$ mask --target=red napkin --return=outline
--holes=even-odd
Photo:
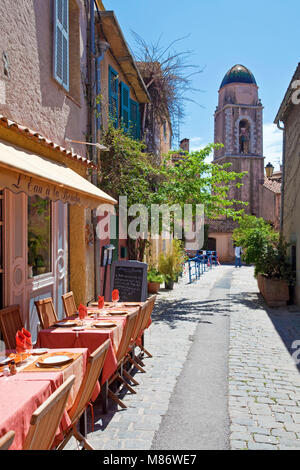
[[[119,293],[118,289],[114,289],[112,292],[112,301],[114,302],[119,300]]]
[[[103,309],[104,307],[104,296],[99,296],[98,299],[98,307],[99,309]]]
[[[31,333],[28,331],[23,327],[21,331],[24,336],[25,336],[25,340],[27,349],[32,349],[32,342]]]
[[[87,315],[87,309],[84,305],[80,304],[78,308],[79,316],[80,319],[84,319]]]
[[[18,353],[21,352],[25,352],[27,348],[26,342],[26,338],[24,334],[19,329],[16,334],[16,350]]]

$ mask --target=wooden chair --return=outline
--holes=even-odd
[[[5,343],[6,349],[15,349],[16,345],[16,335],[17,331],[22,329],[24,325],[23,325],[20,314],[20,305],[13,305],[0,310],[0,329],[3,336],[3,339]]]
[[[62,418],[66,405],[69,393],[75,381],[75,375],[71,375],[34,413],[33,413],[31,418],[29,431],[28,431],[23,448],[23,450],[50,450],[53,444],[57,430]]]
[[[144,317],[146,313],[147,307],[147,303],[144,303],[139,309],[134,328],[131,340],[129,345],[128,352],[124,365],[129,361],[133,366],[137,368],[140,372],[145,373],[145,370],[142,368],[144,365],[141,359],[135,356],[135,351],[136,343],[139,337],[141,330],[143,322]],[[126,370],[123,366],[123,375],[137,386],[139,384],[137,380],[133,378],[130,374],[130,370]]]
[[[8,450],[11,445],[13,441],[15,436],[15,432],[13,431],[8,431],[4,436],[0,438],[0,450]]]
[[[71,422],[71,426],[66,433],[62,442],[58,447],[58,450],[63,449],[71,437],[74,436],[76,440],[82,443],[84,448],[88,450],[94,450],[94,448],[89,444],[87,440],[77,429],[77,423],[89,404],[91,397],[102,370],[108,349],[110,342],[109,338],[97,349],[89,356],[86,371],[81,385],[72,407],[68,412]]]
[[[67,317],[70,317],[76,314],[77,310],[76,304],[75,302],[74,295],[72,291],[71,291],[61,296],[63,297],[62,298],[65,312]]]
[[[126,381],[123,376],[124,370],[123,365],[127,359],[130,342],[132,337],[138,312],[137,311],[127,315],[127,320],[124,329],[121,341],[116,355],[118,363],[116,372],[113,375],[108,381],[108,396],[123,408],[128,408],[109,387],[110,384],[116,380],[120,381],[130,392],[135,394],[136,392]]]
[[[141,329],[139,335],[138,335],[141,339],[141,341],[139,341],[138,346],[141,350],[143,354],[144,352],[148,357],[152,357],[152,356],[149,351],[148,352],[144,346],[144,332],[148,327],[148,326],[157,296],[153,295],[146,301],[145,306],[145,314],[141,325]]]
[[[41,327],[42,329],[46,329],[48,328],[58,321],[58,320],[54,307],[52,298],[50,297],[51,298],[47,298],[40,300],[34,302],[36,307],[40,322]]]

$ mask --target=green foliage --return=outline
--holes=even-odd
[[[101,188],[116,199],[120,196],[127,196],[128,206],[139,203],[149,207],[150,202],[149,197],[152,193],[154,189],[153,185],[154,181],[155,172],[152,161],[152,157],[144,152],[144,146],[142,142],[133,139],[121,128],[116,128],[110,123],[107,130],[103,131],[102,139],[102,143],[110,149],[109,152],[102,152],[100,174]]]
[[[173,240],[171,248],[166,252],[160,252],[158,260],[158,268],[160,272],[164,275],[166,281],[175,280],[177,279],[182,270],[183,264],[186,260],[185,253],[182,244],[179,240]]]
[[[159,170],[159,186],[157,191],[153,198],[157,204],[167,203],[171,205],[178,204],[182,207],[186,204],[203,204],[205,208],[205,213],[206,217],[213,218],[223,215],[235,219],[239,217],[243,214],[243,209],[236,209],[236,205],[248,205],[240,201],[229,198],[228,193],[231,186],[241,186],[241,180],[245,176],[246,172],[238,173],[229,170],[231,163],[221,165],[205,162],[214,148],[219,148],[221,145],[210,144],[201,150],[189,153],[180,151],[180,156],[178,150],[170,152],[164,158]],[[179,156],[176,160],[176,164],[170,164],[173,155]]]
[[[158,270],[153,267],[148,270],[147,277],[148,282],[163,283],[164,281],[164,276]]]
[[[247,264],[257,264],[264,255],[267,246],[275,245],[279,239],[279,234],[275,232],[271,225],[266,222],[263,218],[258,218],[254,216],[244,215],[245,216],[239,220],[239,227],[234,230],[233,235],[233,239],[236,245],[241,246],[244,250],[243,258]]]
[[[262,274],[268,278],[279,279],[285,279],[292,285],[295,281],[295,277],[290,265],[287,260],[287,249],[289,245],[280,237],[279,233],[274,230],[271,225],[267,223],[264,219],[253,216],[246,215],[239,221],[239,227],[234,230],[233,235],[233,240],[237,246],[241,246],[244,250],[243,258],[247,264],[254,264],[255,268],[255,276]]]

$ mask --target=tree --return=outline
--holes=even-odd
[[[255,276],[262,274],[268,278],[277,279],[283,279],[287,280],[292,284],[294,283],[295,275],[292,270],[290,265],[287,261],[287,251],[288,245],[283,239],[278,232],[275,231],[271,225],[262,218],[258,218],[254,216],[246,215],[239,221],[239,227],[234,230],[233,235],[233,239],[237,245],[243,247],[245,251],[243,255],[244,259],[247,264],[254,264],[255,268]]]
[[[231,199],[227,196],[232,185],[239,187],[243,184],[241,181],[246,172],[239,173],[230,171],[231,162],[221,165],[210,163],[205,161],[213,149],[220,147],[221,144],[209,144],[204,149],[189,153],[181,151],[172,151],[165,156],[158,171],[158,178],[159,184],[156,192],[153,196],[152,201],[158,204],[168,203],[169,205],[178,204],[182,207],[186,204],[191,204],[194,206],[198,204],[204,204],[205,216],[209,218],[215,218],[221,215],[236,219],[240,217],[243,213],[243,209],[236,210],[236,204],[247,205],[241,201]],[[174,155],[177,159],[173,162]]]
[[[127,196],[128,207],[137,204],[142,204],[147,212],[147,220],[151,220],[150,216],[152,204],[165,204],[169,205],[178,204],[182,207],[186,204],[204,204],[206,215],[210,217],[216,217],[221,214],[229,217],[238,218],[243,210],[234,210],[234,204],[241,201],[229,200],[227,196],[231,184],[241,185],[240,181],[244,173],[229,172],[230,164],[218,165],[204,162],[215,145],[210,145],[200,151],[180,155],[180,159],[173,165],[172,158],[175,152],[172,152],[165,157],[161,165],[156,165],[153,156],[144,152],[144,144],[133,139],[121,128],[116,129],[111,123],[108,127],[102,134],[102,143],[109,148],[108,152],[101,152],[100,181],[101,189],[117,199],[121,196]],[[128,239],[129,258],[142,260],[148,242],[146,238],[141,237],[136,240]],[[128,217],[128,224],[132,221],[133,217]]]
[[[179,124],[184,119],[186,102],[190,101],[197,104],[191,97],[193,92],[197,91],[193,86],[192,78],[202,72],[201,68],[191,63],[192,51],[187,50],[179,51],[175,49],[179,42],[187,38],[179,38],[173,41],[167,46],[162,45],[160,37],[156,43],[148,43],[140,36],[134,32],[133,33],[136,45],[134,55],[140,72],[151,97],[151,103],[144,105],[142,111],[142,136],[145,140],[147,147],[151,152],[155,152],[157,137],[160,131],[160,127],[164,121],[168,121],[171,125],[173,132],[173,136],[179,137]]]

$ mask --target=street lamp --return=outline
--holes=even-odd
[[[273,174],[274,170],[274,166],[269,162],[266,166],[265,168],[266,172],[266,176],[269,178],[271,178]]]
[[[85,145],[90,145],[94,146],[100,150],[105,151],[109,151],[109,148],[101,144],[97,143],[84,142],[70,139],[69,138],[65,138],[66,143],[67,142],[71,142],[78,143]]]

